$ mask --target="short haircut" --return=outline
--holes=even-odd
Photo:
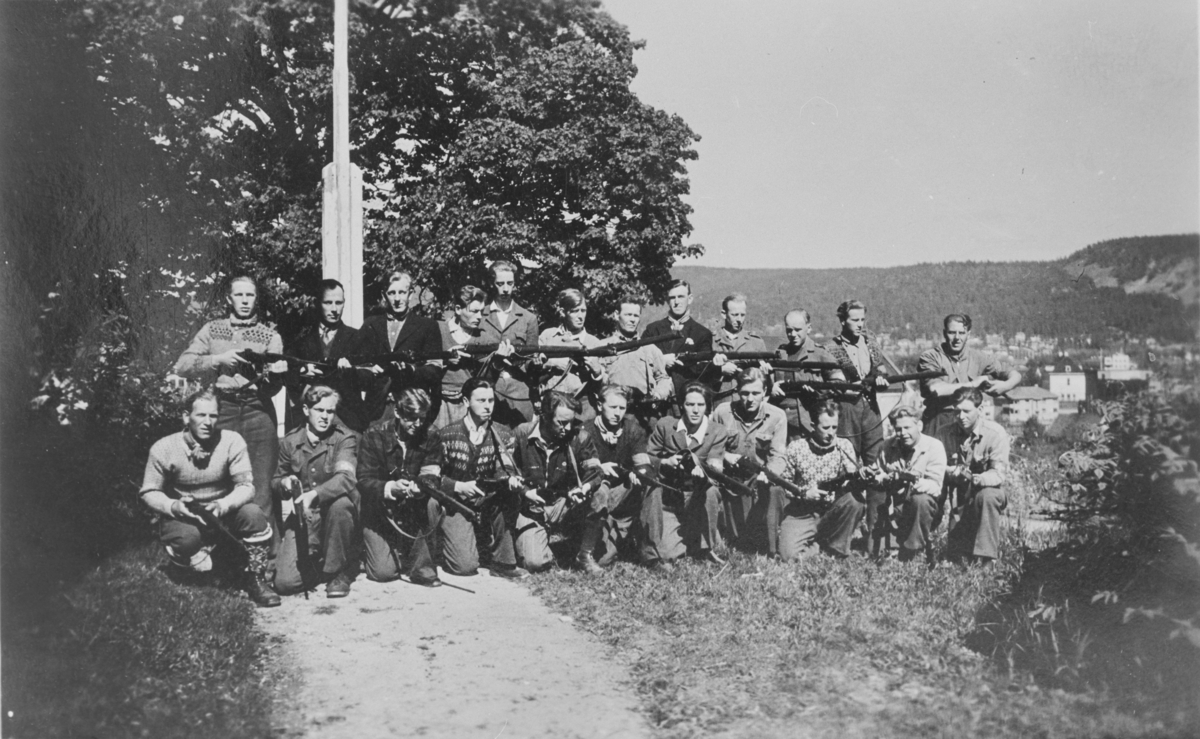
[[[341,397],[337,391],[326,385],[320,384],[315,384],[310,386],[304,391],[303,398],[303,405],[310,408],[328,397],[334,397],[337,403],[340,403]]]
[[[965,330],[970,331],[972,327],[972,322],[969,315],[961,313],[954,313],[946,315],[943,322],[944,330],[948,330],[951,322],[960,322],[963,326]]]
[[[581,402],[576,398],[570,395],[556,391],[550,390],[543,395],[539,417],[545,424],[550,422],[559,408],[569,408],[575,416],[579,415],[582,407]]]
[[[336,279],[329,278],[321,280],[318,289],[315,294],[318,300],[322,300],[327,292],[337,289],[341,289],[344,294],[345,290],[343,284]]]
[[[739,390],[745,385],[757,382],[761,383],[765,391],[767,388],[767,377],[760,367],[748,367],[739,370],[735,376],[735,386]]]
[[[917,420],[920,418],[916,408],[910,405],[898,405],[890,414],[891,421],[895,424],[900,420],[906,418]]]
[[[705,404],[706,412],[711,411],[712,401],[712,394],[710,388],[699,382],[692,381],[685,385],[679,399],[680,405],[682,407],[688,395],[694,393],[699,393],[703,397]]]
[[[227,286],[227,294],[232,294],[233,288],[234,285],[239,282],[247,282],[254,286],[256,293],[258,289],[256,280],[248,274],[241,273],[229,279]]]
[[[621,397],[628,403],[630,396],[629,390],[623,385],[613,384],[610,383],[603,386],[599,394],[602,403],[607,400],[610,395],[615,395]]]
[[[730,303],[741,303],[746,304],[748,300],[746,295],[739,293],[734,293],[725,297],[722,302],[722,312],[727,312]]]
[[[586,306],[586,299],[580,290],[572,288],[568,288],[560,291],[555,300],[554,306],[560,318],[565,318],[568,312],[580,306]]]
[[[689,282],[685,280],[679,279],[675,279],[669,284],[668,292],[677,288],[682,287],[686,288],[689,295],[691,294],[692,290]]]
[[[624,294],[618,298],[616,305],[618,311],[626,305],[634,305],[636,306],[641,310],[645,302],[631,294]]]
[[[406,271],[400,270],[389,272],[384,283],[385,289],[394,283],[402,280],[407,281],[410,287],[411,287],[413,280],[411,274]]]
[[[489,267],[493,280],[495,280],[499,272],[503,271],[507,271],[513,274],[514,281],[518,273],[517,267],[511,262],[507,260],[495,260]]]
[[[811,323],[811,317],[808,311],[803,309],[794,309],[785,314],[784,319],[785,327],[788,318],[795,316],[801,317],[804,321],[806,325]]]
[[[853,310],[861,310],[866,311],[866,306],[862,301],[855,299],[845,301],[838,306],[837,311],[837,316],[840,321],[845,321],[849,317],[849,313]]]
[[[956,406],[965,400],[971,401],[976,408],[981,407],[983,402],[983,393],[978,387],[961,387],[955,391],[951,397],[952,405]]]
[[[426,420],[432,403],[428,392],[422,388],[409,386],[403,389],[396,400],[396,410],[398,415],[401,411],[411,417],[419,417]]]
[[[184,412],[190,414],[194,409],[195,403],[202,400],[216,402],[219,411],[220,405],[220,398],[216,393],[214,388],[210,386],[205,386],[193,392],[186,397],[183,402],[183,408]]]
[[[831,399],[827,399],[819,402],[813,411],[812,415],[815,420],[823,416],[827,416],[833,418],[838,418],[840,414],[840,404],[836,401]]]
[[[467,285],[459,290],[454,302],[455,306],[459,308],[464,308],[473,302],[486,302],[486,293],[481,289],[472,285]]]
[[[485,379],[476,376],[472,376],[465,381],[462,387],[462,398],[469,401],[476,390],[480,389],[486,389],[494,391],[492,383]]]

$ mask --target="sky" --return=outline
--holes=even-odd
[[[1104,1],[1037,0],[892,2],[852,0],[603,0],[607,11],[647,45],[633,57],[639,70],[632,87],[644,102],[682,117],[702,139],[696,146],[700,159],[690,163],[692,241],[705,245],[706,255],[682,264],[759,268],[882,266],[956,260],[996,261],[1054,259],[1106,238],[1200,231],[1200,99],[1196,0]]]

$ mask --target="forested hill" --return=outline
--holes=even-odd
[[[750,295],[750,326],[758,330],[781,335],[782,314],[793,307],[807,308],[813,315],[816,329],[828,335],[836,330],[835,306],[844,300],[857,297],[868,304],[868,325],[875,331],[891,331],[897,338],[933,334],[940,330],[940,318],[948,312],[966,312],[974,318],[976,334],[1000,333],[1010,337],[1018,331],[1056,338],[1118,338],[1121,332],[1172,342],[1195,341],[1200,323],[1196,311],[1200,300],[1200,234],[1129,238],[1096,243],[1061,260],[1042,262],[957,262],[884,268],[823,269],[733,269],[677,265],[672,275],[690,281],[697,297],[693,309],[698,319],[712,326],[719,321],[720,300],[732,291]]]

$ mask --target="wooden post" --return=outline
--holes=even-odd
[[[323,168],[323,212],[322,225],[323,273],[325,277],[339,280],[345,287],[346,304],[343,319],[349,326],[361,326],[364,312],[363,292],[362,219],[362,171],[350,162],[349,122],[348,27],[348,0],[334,0],[333,131],[334,161]]]

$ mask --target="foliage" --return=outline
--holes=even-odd
[[[674,259],[700,252],[681,241],[689,232],[685,162],[696,157],[691,145],[696,138],[682,120],[645,106],[629,90],[636,42],[591,0],[352,3],[350,57],[353,160],[362,168],[365,186],[364,247],[368,285],[392,268],[410,269],[435,303],[443,303],[463,280],[483,280],[486,259],[531,259],[543,265],[525,284],[525,297],[541,307],[562,286],[580,286],[603,306],[623,289],[662,298]],[[287,338],[304,318],[308,295],[320,279],[321,168],[331,157],[331,4],[299,0],[192,0],[151,5],[138,0],[91,0],[80,3],[76,26],[109,106],[128,125],[155,142],[168,175],[186,183],[187,203],[178,220],[180,237],[199,253],[216,245],[224,273],[247,271],[261,278],[274,302],[267,307]],[[147,201],[169,211],[177,206],[150,195]]]
[[[1032,670],[1046,681],[1070,687],[1101,685],[1130,700],[1159,700],[1167,711],[1190,712],[1193,721],[1200,720],[1200,552],[1200,486],[1195,458],[1200,419],[1194,394],[1183,394],[1170,399],[1148,393],[1100,406],[1102,422],[1093,435],[1060,457],[1060,475],[1052,495],[1059,503],[1052,515],[1066,523],[1065,541],[1030,558],[1013,592],[980,618],[986,625],[975,638],[978,647],[1014,667]]]

